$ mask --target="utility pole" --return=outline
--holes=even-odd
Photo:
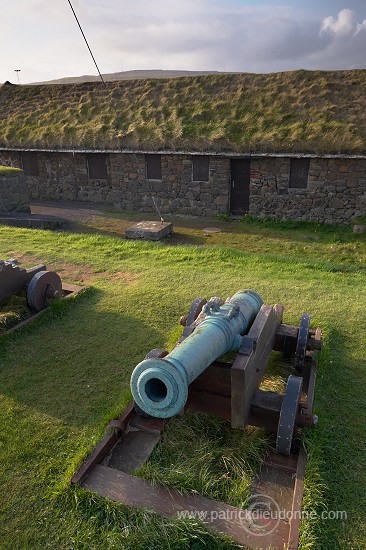
[[[15,71],[17,75],[17,80],[19,86],[20,84],[20,78],[19,74],[21,70],[19,69],[15,69],[17,70],[13,70]]]

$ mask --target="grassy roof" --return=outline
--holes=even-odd
[[[7,84],[0,87],[0,147],[76,148],[123,148],[213,151],[263,152],[354,153],[366,154],[366,70],[338,71],[302,71],[259,75],[255,74],[225,74],[169,79],[150,79],[107,83],[107,89],[100,83],[36,86],[16,86]]]

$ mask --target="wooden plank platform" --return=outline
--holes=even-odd
[[[154,485],[144,480],[120,471],[97,464],[87,478],[81,483],[82,487],[96,492],[100,495],[114,501],[120,502],[132,507],[152,510],[164,517],[175,518],[183,517],[201,520],[208,527],[225,533],[241,544],[258,549],[266,549],[270,547],[276,550],[283,550],[289,531],[289,522],[275,519],[267,519],[251,521],[249,512],[232,506],[197,495],[186,495],[172,489]],[[264,529],[271,534],[262,534]]]
[[[132,473],[147,461],[161,434],[165,423],[163,419],[144,418],[135,413],[133,402],[118,419],[109,423],[113,430],[108,433],[72,478],[72,483],[79,483],[82,487],[96,492],[101,496],[133,507],[147,509],[165,517],[190,518],[202,521],[208,528],[212,528],[228,535],[241,544],[253,548],[266,548],[270,545],[273,550],[282,550],[291,541],[290,550],[296,550],[298,543],[298,534],[305,467],[305,453],[301,447],[299,455],[282,456],[272,451],[266,457],[251,487],[250,508],[245,510],[195,494],[182,494],[174,489],[161,486],[136,477]],[[128,450],[130,433],[139,434],[139,456],[130,458],[133,445]],[[271,516],[252,515],[263,509],[263,501],[265,506],[264,512],[270,511]]]

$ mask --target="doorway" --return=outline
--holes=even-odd
[[[249,200],[250,178],[250,159],[231,159],[231,169],[230,192],[230,212],[234,215],[243,215],[249,211]]]

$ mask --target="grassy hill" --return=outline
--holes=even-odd
[[[347,71],[298,71],[269,74],[222,74],[168,79],[144,79],[108,82],[106,88],[100,83],[29,86],[3,85],[0,89],[0,147],[69,148],[120,148],[213,151],[264,152],[357,153],[366,153],[366,70]]]
[[[130,80],[152,78],[173,78],[190,76],[194,76],[214,74],[218,74],[218,71],[194,71],[172,70],[133,70],[127,71],[103,74],[103,81],[113,81]],[[87,82],[100,82],[100,78],[99,75],[83,75],[76,77],[68,77],[42,82],[34,82],[33,85],[62,84],[69,84]]]

